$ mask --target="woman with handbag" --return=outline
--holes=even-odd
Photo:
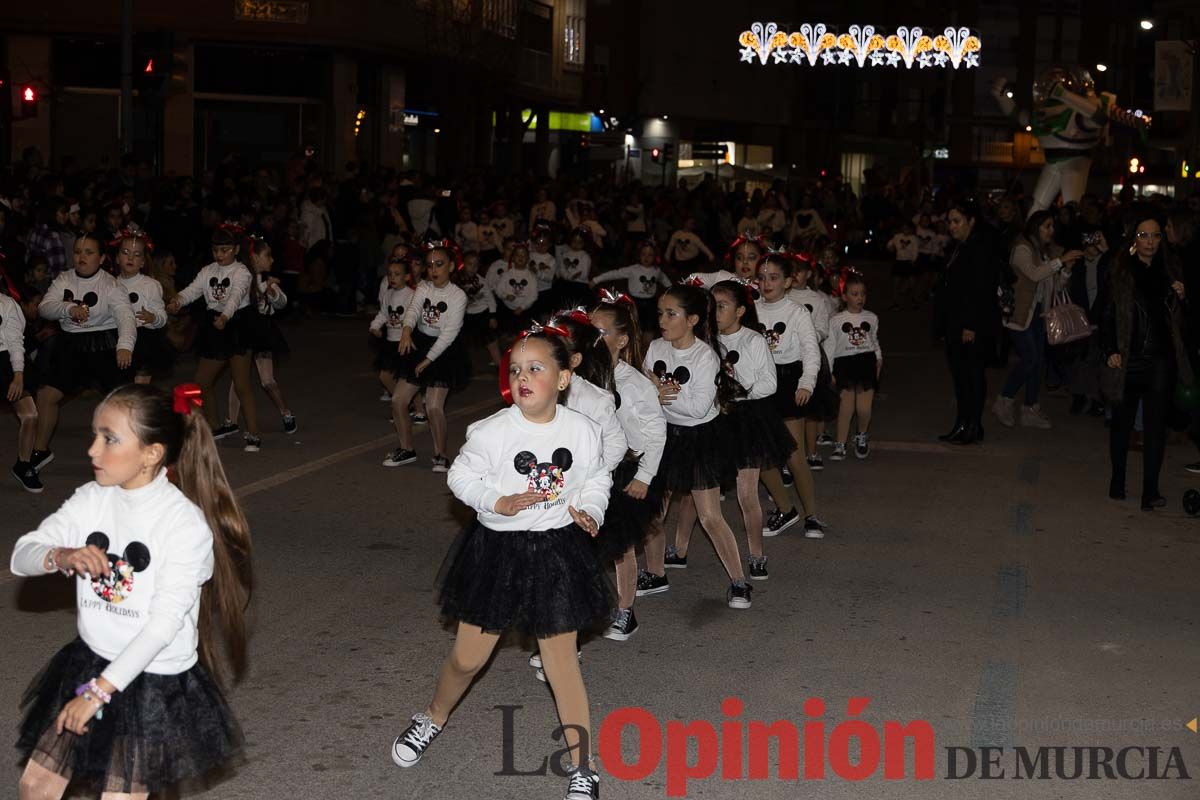
[[[986,391],[986,368],[999,328],[999,310],[997,306],[998,261],[988,244],[976,204],[970,200],[953,203],[946,219],[955,245],[946,265],[944,283],[938,297],[947,356],[955,388],[957,415],[953,428],[938,439],[955,444],[964,445],[977,443],[983,439],[982,416]]]
[[[1019,360],[1011,369],[1003,388],[993,406],[993,412],[1004,426],[1013,427],[1016,423],[1015,396],[1024,384],[1024,403],[1020,411],[1021,426],[1047,429],[1051,427],[1050,422],[1042,412],[1038,401],[1046,343],[1046,331],[1042,313],[1051,308],[1056,291],[1063,288],[1069,278],[1071,265],[1082,256],[1081,250],[1064,251],[1054,243],[1054,214],[1043,209],[1030,216],[1021,235],[1015,241],[1009,258],[1016,277],[1013,314],[1004,322]]]
[[[1163,229],[1161,222],[1149,212],[1138,216],[1130,246],[1119,254],[1109,274],[1109,298],[1104,307],[1101,329],[1106,358],[1101,384],[1113,411],[1110,432],[1111,479],[1108,496],[1118,500],[1125,499],[1125,476],[1130,437],[1140,402],[1143,410],[1143,481],[1141,509],[1148,512],[1167,503],[1160,493],[1158,481],[1165,452],[1167,418],[1175,380],[1190,386],[1194,377],[1183,340],[1185,320],[1185,289],[1179,263],[1165,254],[1162,247]]]

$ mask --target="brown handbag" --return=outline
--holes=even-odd
[[[1072,303],[1066,291],[1055,292],[1053,306],[1043,314],[1048,344],[1052,346],[1059,346],[1091,337],[1091,327],[1085,310],[1077,304]]]

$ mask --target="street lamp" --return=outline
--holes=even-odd
[[[1008,99],[1012,99],[1014,95],[1012,90],[1008,90],[1005,94]]]
[[[1141,29],[1145,31],[1152,30],[1154,26],[1154,22],[1149,19],[1142,19],[1139,23]]]
[[[662,119],[663,121],[667,121],[669,117],[667,117],[669,116],[664,114],[663,116],[662,114]]]
[[[1098,63],[1095,65],[1098,72],[1106,72],[1108,68],[1106,64],[1102,63]]]

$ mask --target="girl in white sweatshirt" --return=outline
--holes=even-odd
[[[138,227],[131,225],[120,231],[116,240],[115,262],[118,269],[117,280],[120,290],[127,294],[137,327],[137,339],[133,357],[136,383],[150,383],[154,374],[168,372],[174,361],[175,353],[166,337],[167,316],[161,283],[146,273],[154,245],[147,234]]]
[[[178,386],[173,393],[133,383],[113,391],[99,404],[93,419],[94,438],[88,452],[96,476],[34,530],[17,540],[9,567],[16,576],[64,575],[75,587],[79,636],[56,653],[26,693],[18,747],[28,760],[21,781],[21,797],[60,798],[73,780],[103,786],[104,796],[142,799],[184,780],[201,777],[239,755],[240,731],[220,691],[224,651],[237,678],[245,667],[245,607],[251,584],[249,529],[223,471],[210,428],[198,410],[201,392],[196,384]]]
[[[468,427],[467,437],[447,476],[450,491],[478,514],[452,546],[441,577],[441,613],[457,623],[456,639],[438,674],[432,699],[393,742],[392,759],[400,767],[413,767],[446,725],[451,713],[491,655],[501,635],[510,628],[537,639],[543,668],[551,688],[573,765],[566,795],[571,800],[590,800],[598,796],[599,778],[591,768],[587,742],[591,742],[589,705],[577,657],[577,633],[611,614],[611,595],[591,541],[603,524],[612,480],[604,463],[600,425],[558,402],[571,383],[570,354],[561,336],[539,329],[520,338],[508,353],[507,387],[514,404]]]
[[[824,344],[825,351],[832,365],[834,385],[840,394],[840,405],[837,422],[837,439],[830,459],[836,461],[844,460],[852,417],[857,417],[858,431],[853,440],[856,458],[865,459],[869,454],[869,432],[874,396],[883,362],[879,338],[879,321],[877,316],[864,308],[866,300],[866,286],[862,275],[852,270],[847,275],[842,294],[847,308],[830,319],[829,335]]]

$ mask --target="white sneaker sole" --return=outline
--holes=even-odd
[[[727,606],[732,609],[739,610],[745,610],[751,608],[752,604],[751,601],[738,598],[727,601]]]
[[[809,468],[811,472],[823,471],[824,467],[823,462],[819,464],[815,464],[809,463]]]
[[[860,460],[864,460],[868,458],[870,451],[860,454],[857,450],[855,453],[855,457]]]
[[[397,461],[393,461],[389,459],[385,459],[382,463],[383,466],[388,467],[397,467],[416,462],[418,458],[414,457],[413,458]]]
[[[778,529],[774,529],[764,528],[762,535],[767,538],[778,536],[789,528],[801,521],[798,515]]]
[[[603,638],[604,638],[616,641],[627,641],[635,635],[638,629],[636,628],[627,633],[613,628],[608,628],[603,634]]]
[[[400,755],[398,748],[401,739],[397,737],[393,744],[391,755],[393,763],[397,766],[403,768],[408,768],[416,765],[420,761],[421,755],[414,760],[408,760]]]
[[[533,652],[528,660],[528,664],[532,668],[540,670],[543,666],[540,656],[540,652]],[[577,650],[577,659],[582,663],[582,652]]]
[[[821,539],[825,538],[825,534],[823,531],[813,530],[805,530],[805,538],[812,539]]]
[[[434,465],[431,470],[434,473],[448,473],[448,467],[441,465]]]
[[[664,586],[647,589],[636,589],[636,596],[644,596],[667,592],[670,588],[669,584]]]
[[[44,487],[37,488],[29,487],[20,477],[15,474],[10,472],[26,492],[35,494],[39,494],[44,491]]]
[[[670,563],[665,563],[664,566],[667,569],[687,569],[687,563],[674,564]]]
[[[758,576],[747,574],[748,580],[759,581],[765,581],[769,579],[769,575]]]
[[[39,462],[31,465],[34,469],[39,471],[54,461],[55,457],[53,453],[51,452]]]
[[[228,437],[240,432],[240,428],[236,428],[225,432],[217,433],[214,432],[213,436],[214,440],[221,440]]]

